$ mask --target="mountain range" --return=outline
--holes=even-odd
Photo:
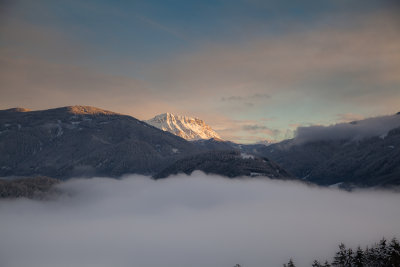
[[[0,177],[28,177],[43,176],[61,179],[98,176],[119,177],[124,174],[134,173],[148,175],[158,178],[164,178],[177,173],[190,173],[197,170],[229,177],[246,176],[254,177],[263,176],[281,179],[294,179],[325,186],[337,185],[347,188],[354,186],[391,186],[400,184],[400,114],[386,116],[329,126],[315,126],[299,128],[295,138],[268,145],[259,144],[245,145],[223,140],[208,126],[202,120],[165,113],[145,122],[130,116],[87,106],[71,106],[46,110],[32,111],[21,108],[0,110]]]
[[[199,145],[195,142],[190,142],[178,136],[159,129],[132,117],[88,106],[72,106],[46,110],[34,111],[18,108],[0,111],[0,177],[45,176],[62,179],[73,177],[81,177],[104,176],[118,177],[124,174],[133,173],[149,175],[155,175],[172,164],[188,157],[191,159],[204,152],[212,150],[208,147]],[[254,159],[237,159],[241,164],[237,166],[230,166],[237,168],[237,176],[247,173],[244,169],[248,169]],[[224,173],[230,168],[223,169],[217,168],[217,161],[224,162],[224,157],[214,157],[216,164],[211,172],[222,175],[231,176]],[[265,170],[277,168],[268,160],[257,163]],[[194,120],[195,125],[203,125],[199,120]],[[225,146],[224,150],[235,150],[230,146]]]
[[[223,151],[231,149],[269,159],[277,163],[289,173],[301,180],[324,186],[329,186],[333,185],[345,188],[358,187],[385,186],[400,185],[400,112],[393,115],[381,116],[327,126],[299,127],[295,138],[268,145],[258,144],[244,145],[212,138],[206,140],[202,139],[193,141],[194,144],[207,150],[216,151]],[[182,166],[189,165],[187,161],[181,161]],[[181,173],[186,171],[175,166]],[[173,173],[178,171],[169,169]]]

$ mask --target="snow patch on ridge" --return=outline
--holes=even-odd
[[[242,160],[243,159],[254,159],[254,156],[246,153],[241,153]]]

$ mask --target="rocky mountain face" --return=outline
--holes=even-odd
[[[270,158],[299,178],[305,180],[322,185],[331,185],[335,184],[363,186],[379,186],[400,185],[400,126],[393,129],[382,135],[376,136],[366,136],[362,138],[345,138],[300,142],[296,139],[288,140],[262,148],[258,148],[256,152],[258,154]],[[392,122],[396,122],[395,118],[390,118]],[[357,125],[358,122],[352,122],[351,125]],[[380,132],[380,129],[372,129],[376,132]],[[396,123],[391,126],[396,127]]]
[[[179,159],[198,151],[196,146],[177,136],[160,130],[132,117],[92,107],[82,106],[74,106],[38,111],[31,111],[24,109],[12,109],[0,111],[0,176],[23,176],[42,175],[57,178],[64,178],[80,176],[119,176],[126,173],[153,174]]]
[[[154,176],[156,178],[164,178],[174,174],[182,173],[189,174],[196,170],[199,170],[209,174],[223,175],[229,177],[234,177],[245,176],[256,177],[265,176],[270,178],[289,179],[294,177],[281,167],[267,159],[238,151],[230,150],[232,151],[210,151],[190,156],[180,160],[171,165]]]
[[[144,121],[147,123],[164,131],[166,131],[190,141],[194,140],[215,138],[216,139],[220,139],[219,135],[209,126],[202,120],[197,118],[193,118],[189,117],[176,115],[169,113],[165,113],[156,116],[150,120]]]

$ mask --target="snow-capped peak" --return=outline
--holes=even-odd
[[[150,120],[144,121],[147,123],[162,130],[167,131],[183,138],[187,140],[194,140],[205,139],[216,138],[220,139],[219,135],[209,126],[201,119],[184,116],[177,115],[169,113],[165,113],[156,116]]]

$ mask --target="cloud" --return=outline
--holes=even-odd
[[[254,94],[245,96],[237,96],[237,95],[226,97],[221,97],[221,101],[229,105],[230,105],[236,110],[238,109],[238,105],[242,105],[242,107],[248,108],[252,108],[258,105],[263,104],[265,103],[265,99],[271,98],[269,94],[260,93],[256,93],[258,94]]]
[[[174,29],[166,26],[165,25],[155,21],[155,20],[149,18],[144,16],[138,15],[135,17],[142,21],[155,28],[156,29],[160,30],[169,34],[179,39],[186,41],[188,40],[187,37],[180,33]]]
[[[281,132],[281,131],[276,129],[272,129],[268,127],[263,125],[254,124],[252,125],[245,125],[241,128],[245,131],[248,131],[254,133],[262,133],[266,134],[270,136],[276,136],[280,134]]]
[[[264,130],[269,129],[268,127],[261,125],[246,125],[242,127],[244,128],[242,129],[251,131]]]
[[[397,14],[389,12],[374,12],[361,15],[321,18],[316,27],[292,27],[296,30],[283,32],[278,35],[250,38],[243,42],[229,43],[224,42],[204,44],[194,51],[183,52],[172,60],[161,62],[145,71],[145,76],[157,78],[150,80],[153,86],[163,92],[174,95],[178,94],[183,98],[191,98],[207,100],[211,97],[219,99],[214,105],[230,114],[235,112],[230,106],[220,107],[221,102],[233,104],[240,102],[254,103],[241,93],[246,91],[248,96],[260,94],[267,96],[274,95],[274,100],[267,105],[260,107],[261,111],[276,109],[283,113],[287,110],[310,109],[322,110],[322,114],[328,115],[338,114],[338,106],[346,112],[370,111],[373,103],[373,114],[392,112],[397,106],[400,96],[398,88],[400,84],[400,60],[399,56],[400,42]],[[236,112],[243,115],[243,109]],[[349,23],[339,23],[344,21]]]
[[[70,105],[90,105],[122,113],[130,114],[140,118],[144,118],[148,117],[156,112],[161,112],[168,110],[169,104],[156,97],[150,88],[142,81],[128,77],[108,74],[73,65],[52,63],[35,58],[14,58],[0,51],[0,107],[5,108],[20,106],[32,109],[40,109]]]
[[[83,44],[79,39],[66,29],[61,30],[52,23],[36,23],[28,19],[23,19],[19,16],[25,12],[24,9],[33,11],[36,16],[45,17],[52,13],[47,7],[38,3],[34,4],[26,0],[22,6],[14,1],[2,12],[0,12],[3,17],[0,26],[1,53],[18,58],[22,58],[26,56],[33,55],[39,56],[44,59],[48,59],[65,63],[77,60],[88,59],[95,49]]]
[[[364,9],[360,12],[333,12],[328,16],[313,16],[313,26],[301,19],[291,23],[285,20],[285,27],[276,27],[281,21],[276,18],[271,19],[274,25],[253,18],[247,21],[241,32],[252,32],[257,34],[235,35],[233,39],[224,34],[210,40],[201,33],[193,30],[190,23],[182,27],[165,18],[146,12],[139,16],[131,9],[105,3],[99,5],[75,3],[71,4],[65,14],[71,14],[72,20],[68,23],[63,16],[58,16],[61,9],[57,7],[54,14],[51,5],[23,1],[18,4],[9,4],[0,23],[0,37],[3,41],[0,53],[0,108],[23,106],[33,109],[79,104],[92,105],[145,119],[166,111],[183,114],[194,114],[198,117],[206,119],[211,126],[218,125],[218,117],[228,117],[232,120],[267,116],[274,116],[279,119],[267,126],[283,131],[291,123],[305,121],[315,123],[328,120],[340,112],[366,115],[387,114],[397,110],[400,97],[400,56],[398,52],[400,48],[399,26],[397,12]],[[235,140],[262,139],[266,136],[242,136],[242,125],[223,128],[238,129],[233,133],[226,129],[220,136],[226,140],[235,135]],[[84,17],[89,13],[97,19],[90,23],[73,23],[75,17]],[[173,35],[173,47],[169,41],[164,46],[155,40]],[[42,23],[28,20],[28,14],[38,18],[44,17]],[[176,42],[177,38],[186,39],[189,35],[190,42]],[[135,32],[142,33],[144,38],[136,38]],[[168,22],[166,27],[161,21]]]
[[[272,97],[268,94],[262,93],[257,93],[255,94],[254,94],[246,96],[235,96],[223,97],[222,96],[221,101],[238,101],[249,100],[254,99],[252,100],[259,99],[263,99]]]
[[[269,94],[265,93],[257,93],[252,95],[249,97],[255,99],[266,98],[270,98],[271,96]]]
[[[365,117],[361,115],[357,114],[349,113],[340,113],[342,114],[337,114],[337,119],[338,117],[339,122],[350,122],[364,119]]]
[[[332,189],[322,189],[292,182],[263,179],[232,180],[196,172],[190,177],[182,175],[163,180],[155,181],[145,177],[132,175],[119,180],[104,178],[70,180],[58,187],[66,194],[59,198],[47,201],[17,200],[0,202],[0,262],[2,266],[58,267],[91,266],[116,266],[120,267],[137,266],[147,267],[164,266],[233,266],[237,263],[247,266],[279,266],[291,257],[301,266],[309,266],[314,258],[330,259],[339,242],[345,242],[348,246],[366,245],[378,240],[383,236],[389,238],[400,233],[398,208],[399,194],[375,191],[345,192]]]
[[[392,129],[400,127],[400,115],[393,115],[389,116],[383,116],[365,119],[360,121],[356,121],[349,123],[343,123],[327,126],[316,125],[307,127],[298,127],[296,131],[295,140],[296,143],[303,143],[311,141],[328,140],[359,140],[365,138],[376,136],[384,136]]]
[[[240,120],[233,120],[224,116],[219,118],[214,118],[214,124],[213,128],[225,139],[239,143],[254,143],[267,140],[274,143],[281,133],[280,129],[277,129],[264,125],[270,123],[275,119],[271,118],[262,118],[255,120],[246,119]]]
[[[230,96],[228,97],[223,97],[222,96],[221,101],[242,101],[244,98],[241,96]]]

